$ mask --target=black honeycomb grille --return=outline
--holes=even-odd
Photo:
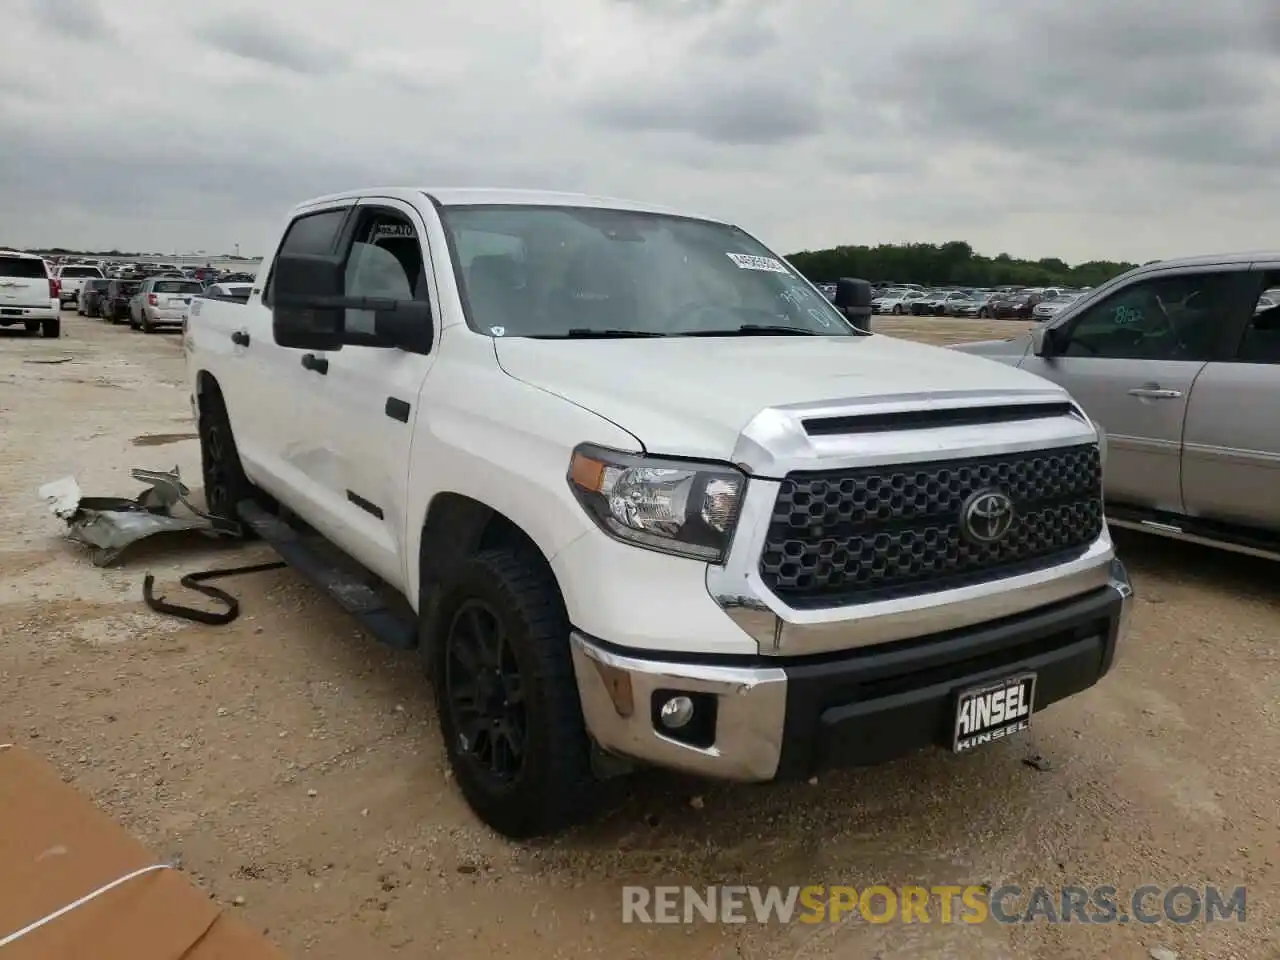
[[[785,602],[800,607],[854,603],[927,593],[1046,567],[1081,553],[1102,534],[1103,519],[1101,462],[1095,444],[990,457],[840,471],[792,473],[781,484],[759,565],[764,583]],[[992,545],[975,542],[962,532],[961,510],[970,495],[990,488],[1011,497],[1016,515],[1007,536]]]

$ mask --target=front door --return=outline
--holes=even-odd
[[[419,413],[419,395],[435,356],[434,349],[425,355],[391,347],[348,345],[316,357],[324,363],[324,374],[317,377],[315,428],[333,440],[325,446],[327,457],[323,469],[312,478],[326,501],[326,535],[364,565],[400,590],[407,590],[406,540],[409,467],[412,442]],[[435,302],[425,228],[417,211],[400,201],[368,198],[359,204],[354,222],[344,231],[347,257],[345,296]],[[373,312],[348,309],[345,322],[348,332],[375,334]]]
[[[1228,348],[1227,326],[1231,325],[1244,282],[1245,270],[1213,269],[1160,273],[1139,278],[1055,326],[1056,356],[1028,356],[1021,367],[1063,385],[1107,434],[1106,497],[1110,502],[1178,513],[1182,513],[1181,460],[1183,429],[1193,384],[1208,363]]]

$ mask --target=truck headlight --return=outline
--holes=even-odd
[[[568,482],[582,506],[605,533],[620,541],[661,552],[718,563],[724,560],[734,533],[747,477],[733,467],[635,455],[584,444],[574,450],[568,473]]]

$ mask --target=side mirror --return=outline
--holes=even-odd
[[[848,278],[842,278],[837,281],[834,302],[835,306],[841,309],[870,307],[873,296],[872,288],[869,282],[860,279]]]
[[[274,266],[271,282],[273,339],[282,347],[322,351],[335,350],[342,346],[345,321],[345,308],[342,303],[345,281],[345,263],[339,257],[316,255],[292,254],[278,256]]]
[[[857,328],[870,333],[871,324],[871,303],[874,296],[872,286],[868,281],[852,278],[840,278],[837,283],[833,303],[840,312]]]
[[[272,282],[273,339],[283,347],[323,351],[337,350],[344,345],[396,348],[423,354],[430,352],[434,332],[429,304],[420,300],[346,296],[346,264],[342,257],[297,254],[280,256],[275,263]],[[372,315],[372,322],[362,330],[348,328],[348,311],[361,311]]]
[[[1035,355],[1045,358],[1051,358],[1059,354],[1059,342],[1056,332],[1056,328],[1037,325],[1031,329],[1032,349]]]

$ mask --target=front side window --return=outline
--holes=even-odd
[[[1273,288],[1280,279],[1280,272],[1270,272],[1263,277],[1265,290],[1257,299],[1237,351],[1236,361],[1246,363],[1280,364],[1280,293]]]
[[[1235,285],[1233,273],[1198,273],[1156,277],[1131,284],[1085,310],[1071,323],[1065,355],[1158,360],[1206,360],[1212,356],[1224,323],[1228,322]]]
[[[608,209],[508,205],[446,207],[442,215],[455,255],[458,279],[472,328],[487,335],[539,337],[744,335],[771,332],[835,336],[860,335],[828,301],[782,260],[743,231],[727,225],[672,216]]]
[[[398,300],[413,300],[424,275],[424,266],[421,244],[414,226],[406,220],[393,214],[377,211],[366,214],[357,231],[347,258],[344,287],[345,296]],[[347,330],[370,334],[375,332],[375,312],[366,310],[347,309],[345,324]]]

